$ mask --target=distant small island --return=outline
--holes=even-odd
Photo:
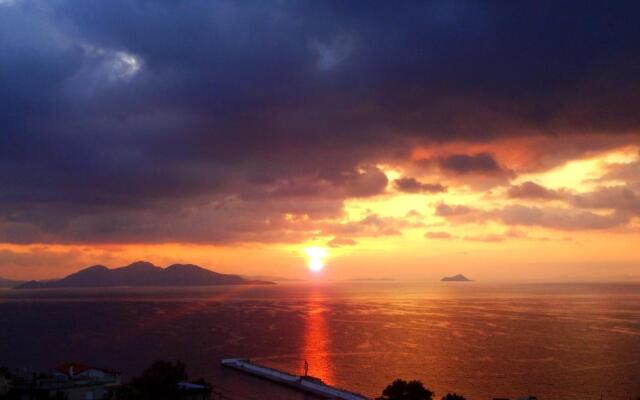
[[[18,289],[82,288],[97,287],[139,287],[162,286],[166,287],[197,286],[228,285],[261,285],[274,284],[273,282],[260,280],[248,280],[238,275],[222,274],[191,264],[175,264],[162,268],[149,262],[139,261],[123,267],[110,269],[102,265],[96,265],[83,269],[60,280],[44,281],[28,281],[13,288]]]
[[[467,278],[467,277],[462,274],[458,274],[456,275],[442,278],[441,281],[444,282],[471,282],[472,280]]]

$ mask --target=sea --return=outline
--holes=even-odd
[[[308,361],[309,374],[342,388],[376,398],[394,379],[420,380],[439,398],[452,391],[470,399],[517,398],[533,394],[539,399],[635,399],[640,397],[640,284],[492,284],[476,283],[364,282],[288,283],[265,286],[233,286],[186,288],[120,288],[112,289],[0,290],[0,364],[22,371],[45,371],[65,362],[74,361],[121,371],[126,379],[139,374],[156,359],[185,362],[190,378],[205,378],[228,399],[304,399],[309,397],[220,366],[221,358],[241,357],[299,375]]]

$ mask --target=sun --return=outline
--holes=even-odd
[[[307,266],[311,271],[318,272],[322,270],[325,266],[324,261],[328,254],[327,250],[324,248],[316,246],[311,247],[306,247],[304,250],[308,258]]]

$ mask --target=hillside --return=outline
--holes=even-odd
[[[139,261],[124,267],[110,269],[102,265],[95,265],[81,270],[62,279],[53,281],[32,281],[21,284],[16,289],[76,288],[87,287],[106,287],[129,286],[137,287],[160,286],[203,286],[220,285],[273,284],[272,282],[259,280],[248,280],[236,275],[222,274],[191,264],[174,264],[165,268],[159,267],[151,263]]]
[[[1,278],[0,279],[0,288],[9,288],[14,287],[23,283],[22,281],[18,281]]]

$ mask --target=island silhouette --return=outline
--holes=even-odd
[[[123,267],[110,269],[102,265],[95,265],[71,274],[60,280],[40,281],[29,281],[15,287],[17,289],[81,288],[92,287],[106,287],[129,286],[139,287],[160,286],[201,286],[224,285],[251,285],[274,284],[273,282],[261,280],[249,280],[237,275],[218,273],[194,264],[175,264],[162,268],[149,262],[139,261]]]
[[[9,288],[17,286],[25,282],[21,281],[13,280],[2,278],[0,276],[0,288]]]
[[[462,274],[458,274],[452,276],[444,277],[440,280],[443,282],[469,282],[473,281]]]

